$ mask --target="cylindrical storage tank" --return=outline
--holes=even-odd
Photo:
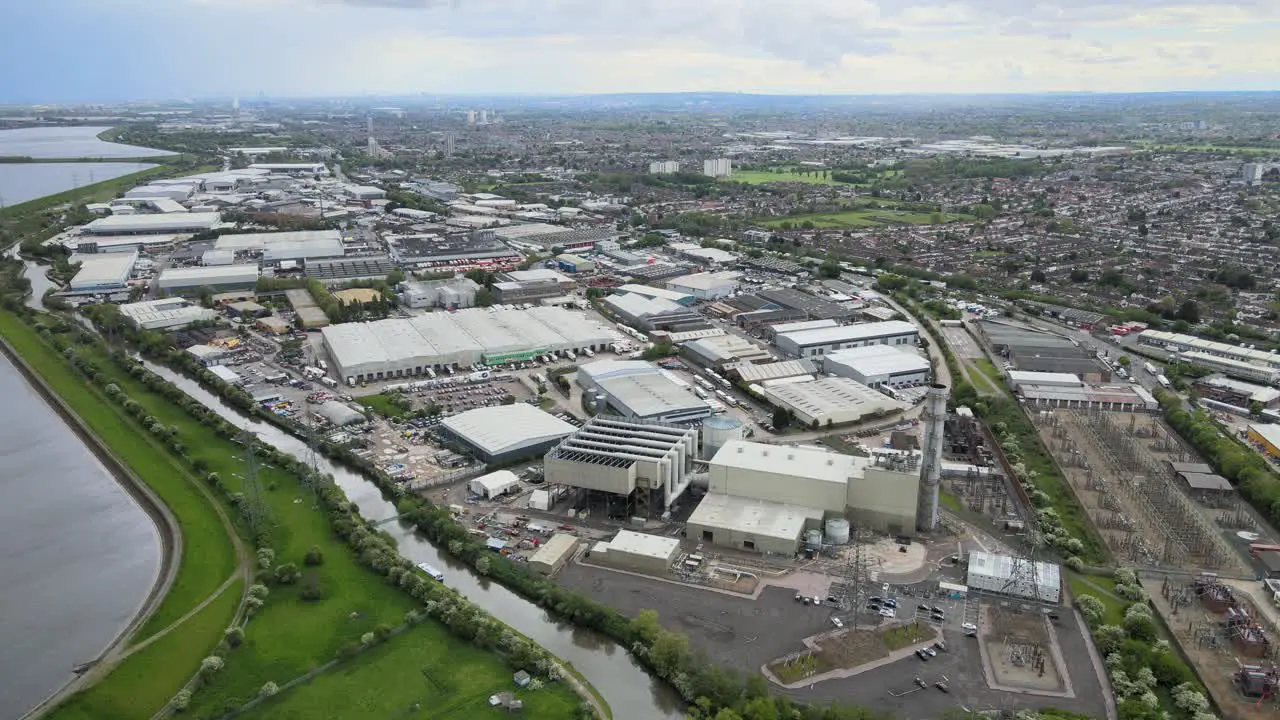
[[[815,529],[806,532],[805,537],[805,545],[807,550],[820,550],[822,545],[822,535],[821,531]]]
[[[743,423],[733,416],[711,416],[703,422],[701,433],[702,437],[702,451],[701,458],[709,461],[727,442],[743,439],[745,431]]]
[[[826,537],[826,543],[834,545],[841,545],[848,544],[850,537],[850,524],[848,520],[843,518],[834,518],[826,521],[825,525]]]

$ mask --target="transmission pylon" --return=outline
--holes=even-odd
[[[312,413],[305,424],[307,433],[307,441],[304,462],[308,468],[301,475],[302,483],[305,489],[311,493],[312,509],[316,509],[320,506],[318,494],[322,480],[319,468],[318,438],[316,431],[317,420]]]
[[[857,627],[860,619],[865,613],[865,606],[871,594],[871,587],[865,548],[870,535],[862,530],[857,530],[852,535],[849,548],[845,552],[842,570],[842,579],[845,586],[845,591],[842,603],[849,614],[851,627]]]
[[[264,530],[272,523],[270,509],[262,499],[262,492],[258,476],[258,466],[255,453],[256,435],[252,430],[245,429],[237,436],[237,440],[244,448],[244,473],[242,479],[242,490],[243,500],[241,508],[253,535],[257,536],[260,530]]]
[[[1024,535],[1021,542],[1012,546],[1012,563],[1009,575],[1002,589],[1002,594],[1012,597],[1032,599],[1042,602],[1054,600],[1054,598],[1040,598],[1039,584],[1036,571],[1042,539],[1033,515],[1029,515],[1025,523]]]

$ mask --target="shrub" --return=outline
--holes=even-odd
[[[228,628],[224,633],[224,639],[229,647],[235,648],[242,644],[244,637],[244,630],[237,626]]]
[[[361,644],[354,641],[350,641],[342,645],[337,653],[339,658],[348,659],[358,654],[361,650]]]
[[[221,657],[213,656],[208,656],[201,661],[200,672],[202,675],[209,676],[217,673],[225,667],[225,662]]]
[[[274,550],[268,547],[262,547],[257,550],[257,560],[259,568],[265,569],[269,569],[274,565],[275,555]]]
[[[288,585],[296,583],[300,575],[300,571],[296,564],[292,563],[286,563],[275,568],[275,580],[281,584]]]
[[[1076,598],[1076,602],[1087,623],[1092,626],[1102,619],[1105,613],[1105,605],[1098,599],[1092,595],[1082,594]]]
[[[172,701],[173,708],[180,712],[186,710],[189,706],[192,698],[192,694],[190,690],[184,688],[176,693]]]
[[[374,644],[378,638],[373,632],[366,632],[361,637],[360,644],[365,647],[368,647]]]
[[[257,598],[264,601],[270,592],[269,588],[263,584],[255,584],[249,587],[248,594],[249,597]]]
[[[259,697],[268,698],[278,694],[279,688],[276,682],[268,681],[259,689]]]
[[[318,546],[312,546],[307,552],[304,557],[304,563],[305,565],[314,567],[323,564],[323,554],[321,550]]]
[[[1065,565],[1070,569],[1076,572],[1079,572],[1083,570],[1084,564],[1083,560],[1079,556],[1073,555],[1066,560]],[[1073,538],[1068,541],[1068,545],[1071,543],[1079,543],[1079,541]]]

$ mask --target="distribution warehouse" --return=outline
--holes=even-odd
[[[914,346],[918,343],[918,330],[912,323],[901,321],[888,321],[812,329],[778,334],[775,341],[780,350],[796,357],[807,357],[829,354],[837,350],[871,345]]]
[[[358,382],[424,374],[427,369],[439,370],[448,365],[465,366],[481,362],[492,364],[525,360],[548,352],[603,350],[614,341],[613,333],[588,319],[584,314],[555,307],[538,307],[527,310],[504,310],[468,309],[450,313],[434,312],[408,319],[394,319],[329,326],[322,330],[324,345],[342,376]]]

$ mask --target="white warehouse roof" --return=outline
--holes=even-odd
[[[807,520],[812,519],[819,521],[824,517],[824,510],[717,493],[708,493],[686,521],[691,526],[716,528],[793,542],[801,536]]]
[[[970,587],[1030,599],[1057,603],[1061,596],[1061,580],[1060,567],[1055,564],[974,550],[969,557],[967,583]],[[1025,572],[1018,578],[1013,577],[1015,568],[1034,561],[1032,572]]]
[[[222,234],[215,240],[215,249],[222,250],[244,251],[251,250],[264,250],[275,245],[314,244],[333,248],[335,242],[338,249],[342,247],[342,236],[339,230],[319,230],[317,231],[299,231],[237,234]]]
[[[684,290],[705,292],[724,287],[737,285],[741,274],[735,271],[721,271],[719,272],[707,272],[685,275],[667,280],[666,285],[668,289],[679,291]]]
[[[98,235],[111,235],[133,233],[163,233],[194,232],[213,229],[220,221],[220,213],[172,213],[145,215],[114,215],[94,220],[83,227],[86,233]]]
[[[840,349],[824,357],[825,368],[834,363],[847,367],[865,377],[880,376],[889,376],[923,372],[927,372],[931,366],[929,361],[904,346],[871,345],[854,348]]]
[[[1008,373],[1011,382],[1015,388],[1022,385],[1058,386],[1067,387],[1079,387],[1084,384],[1078,377],[1070,373],[1034,372],[1013,370]]]
[[[471,492],[489,498],[496,497],[506,493],[509,489],[518,485],[518,477],[509,470],[498,470],[470,480],[468,486]]]
[[[835,343],[859,341],[917,333],[918,329],[912,323],[903,321],[885,321],[806,330],[781,334],[780,337],[784,337],[799,347],[817,346]]]
[[[217,313],[213,310],[189,302],[181,298],[167,298],[120,305],[121,314],[133,321],[140,329],[152,329],[176,327],[202,321],[210,321],[216,319]]]
[[[858,457],[828,451],[823,448],[780,446],[740,440],[726,442],[710,461],[711,466],[720,466],[732,470],[747,470],[781,476],[803,477],[846,486],[849,478],[857,476],[863,464]]]
[[[608,543],[610,553],[619,552],[656,559],[668,560],[678,551],[680,542],[675,538],[639,533],[623,529]]]
[[[645,297],[662,299],[670,301],[674,303],[686,302],[692,299],[690,293],[679,292],[662,288],[657,288],[649,286],[636,284],[625,284],[616,288],[616,292],[640,295]]]
[[[259,276],[259,267],[255,264],[238,265],[199,267],[169,268],[162,271],[156,281],[158,287],[162,289],[177,287],[198,287],[204,285],[214,286],[230,284],[254,284]]]
[[[473,409],[444,419],[441,424],[452,432],[488,454],[494,456],[568,436],[576,430],[574,426],[537,408],[525,403]]]
[[[904,409],[904,404],[851,379],[840,377],[832,377],[813,381],[771,386],[763,389],[765,397],[773,404],[789,408],[806,424],[815,420],[822,426],[829,421],[836,424],[856,421],[874,413]]]
[[[123,286],[129,278],[137,259],[137,253],[75,254],[68,260],[72,263],[81,263],[80,268],[70,282],[69,286],[70,290],[91,290],[99,288]]]

